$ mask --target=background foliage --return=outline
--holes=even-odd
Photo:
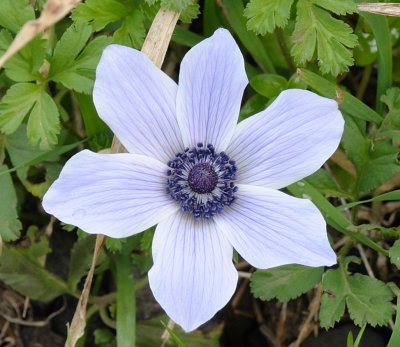
[[[360,327],[386,326],[389,330],[388,347],[400,346],[400,307],[395,300],[399,295],[400,244],[399,240],[400,180],[399,152],[400,138],[400,19],[359,12],[356,1],[310,0],[205,0],[195,4],[190,0],[86,0],[77,6],[69,16],[36,38],[5,64],[0,73],[0,234],[3,245],[0,260],[0,276],[5,290],[13,290],[33,301],[31,319],[36,319],[35,307],[41,302],[56,303],[62,297],[75,305],[92,258],[95,239],[70,225],[61,225],[42,211],[40,201],[49,186],[58,175],[65,161],[75,152],[85,147],[98,151],[110,147],[113,134],[98,117],[91,98],[96,66],[104,47],[113,42],[140,49],[153,18],[161,5],[181,12],[180,22],[175,30],[165,64],[165,70],[175,78],[180,61],[186,50],[220,27],[226,27],[233,33],[246,59],[246,69],[250,79],[240,117],[244,119],[266,107],[283,90],[290,88],[308,88],[324,96],[337,99],[346,122],[344,135],[339,149],[319,171],[286,189],[295,196],[311,199],[322,212],[330,228],[331,240],[338,254],[339,266],[328,269],[289,265],[265,271],[257,270],[249,278],[253,297],[279,304],[297,300],[297,304],[312,312],[312,303],[317,303],[320,328],[332,328],[339,322],[351,322]],[[98,261],[88,312],[88,329],[79,346],[133,346],[134,337],[138,346],[159,346],[167,318],[159,316],[160,310],[147,311],[140,307],[140,300],[149,300],[146,274],[152,263],[150,252],[153,229],[143,234],[121,240],[108,239]],[[45,1],[0,0],[0,55],[4,53],[23,24],[38,17]],[[212,324],[203,332],[184,335],[177,327],[165,344],[183,346],[216,346],[221,336],[230,335],[218,325]],[[297,324],[283,337],[274,336],[283,346],[301,338],[301,330],[307,322],[298,315]],[[253,270],[239,259],[238,266],[248,278]],[[61,254],[61,265],[51,264],[52,253]],[[349,334],[347,346],[357,346],[359,342]],[[234,308],[241,296],[237,294],[231,304]],[[61,237],[71,242],[55,244]],[[64,324],[72,318],[67,315]]]

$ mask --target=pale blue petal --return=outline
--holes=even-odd
[[[180,68],[179,85],[177,97],[177,117],[185,146],[191,147],[200,142],[205,144],[212,143],[218,152],[226,149],[233,134],[237,122],[244,89],[248,82],[245,71],[243,57],[231,34],[226,29],[219,29],[209,38],[196,45],[185,55]]]
[[[229,147],[226,152],[236,162],[238,169],[238,183],[257,185],[279,189],[299,180],[315,172],[334,152],[338,146],[343,132],[344,121],[337,104],[334,100],[322,97],[306,90],[292,89],[283,92],[267,109],[241,122],[238,126]]]
[[[102,234],[116,238],[129,236],[142,231],[156,224],[176,211],[178,207],[165,192],[167,166],[155,159],[140,155],[124,154],[99,154],[84,150],[71,158],[64,167],[59,177],[48,190],[43,199],[43,206],[46,211],[65,223],[75,225],[89,233]]]
[[[93,95],[95,105],[100,117],[105,121],[129,152],[151,156],[165,163],[174,158],[176,153],[182,151],[183,145],[179,128],[177,123],[175,107],[177,88],[176,83],[154,65],[145,54],[134,49],[118,45],[110,45],[104,51],[96,72],[96,78]]]
[[[237,200],[230,206],[225,208],[223,212],[215,216],[214,220],[219,229],[223,231],[230,242],[240,255],[252,265],[258,268],[265,269],[282,265],[294,263],[310,266],[330,266],[336,263],[336,256],[329,243],[324,219],[318,209],[307,199],[301,199],[293,197],[276,190],[262,187],[246,185],[238,185],[238,190],[236,194]]]
[[[192,215],[179,212],[158,224],[152,244],[154,265],[149,272],[149,280],[151,289],[155,297],[171,319],[177,323],[186,331],[193,330],[213,317],[215,313],[227,303],[235,291],[238,275],[232,263],[232,247],[221,232],[217,230],[213,221],[195,220]]]

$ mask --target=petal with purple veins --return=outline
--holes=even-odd
[[[229,143],[237,123],[243,91],[248,82],[244,67],[243,57],[231,34],[226,29],[219,29],[209,38],[204,40],[195,46],[186,54],[181,63],[177,99],[177,117],[185,146],[192,147],[198,143],[213,144],[218,152],[225,150]]]
[[[99,154],[84,150],[71,158],[64,167],[59,178],[53,184],[44,196],[43,206],[47,213],[55,215],[62,222],[75,225],[89,233],[106,235],[117,238],[129,236],[145,230],[171,215],[179,208],[165,192],[167,166],[154,159],[140,155],[124,154]]]
[[[276,190],[262,187],[246,185],[238,185],[235,203],[225,208],[224,212],[214,217],[215,222],[241,256],[252,265],[258,268],[265,269],[282,265],[294,263],[310,266],[330,266],[336,263],[336,256],[328,240],[325,221],[318,209],[307,199],[301,199],[293,197]]]
[[[216,226],[212,220],[195,220],[192,215],[179,212],[158,224],[152,244],[154,265],[149,272],[149,280],[151,289],[156,299],[164,309],[168,315],[186,331],[193,330],[214,316],[214,314],[226,304],[234,293],[237,283],[238,274],[232,262],[232,247],[221,232],[217,230]]]
[[[134,49],[118,45],[110,45],[104,51],[96,72],[96,78],[93,95],[95,105],[100,117],[105,121],[129,152],[151,156],[165,163],[184,147],[176,118],[175,104],[176,100],[177,84],[153,64],[145,54]]]
[[[264,186],[279,189],[297,181],[313,173],[320,168],[323,164],[334,152],[338,146],[343,132],[344,121],[335,101],[305,90],[292,89],[282,92],[278,97],[267,109],[239,123],[227,152],[237,162],[238,172],[237,179],[239,183]]]

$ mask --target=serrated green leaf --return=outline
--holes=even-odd
[[[396,347],[400,345],[400,294],[398,289],[398,287],[396,291],[397,293],[397,298],[396,319],[392,334],[389,341],[387,345],[387,347]]]
[[[248,19],[247,28],[254,31],[259,34],[264,35],[273,32],[276,27],[284,28],[287,24],[290,16],[290,10],[294,0],[251,0],[247,5],[244,14]]]
[[[139,48],[142,46],[146,35],[146,31],[143,24],[144,16],[142,12],[138,9],[132,10],[129,14],[125,16],[123,20],[120,29],[116,30],[113,36],[113,42],[128,46],[130,47]]]
[[[48,271],[42,266],[29,249],[17,248],[4,248],[0,260],[0,279],[5,283],[21,293],[35,300],[49,301],[62,294],[68,292],[66,284],[56,276]]]
[[[345,127],[342,142],[343,147],[350,160],[355,164],[357,171],[357,181],[355,189],[359,192],[370,192],[395,174],[400,171],[400,166],[397,160],[397,149],[387,141],[371,141],[366,134],[366,122],[346,117]]]
[[[11,177],[8,173],[4,175],[0,176],[0,193],[1,199],[5,202],[0,209],[0,236],[2,241],[14,241],[20,237],[20,231],[22,227],[21,223],[18,218],[17,209],[17,198],[16,194]],[[7,170],[7,166],[3,165],[4,166],[0,166],[0,173]]]
[[[91,35],[92,30],[88,23],[80,22],[70,26],[63,35],[55,48],[53,56],[50,60],[50,65],[49,78],[54,81],[62,84],[66,87],[81,93],[91,94],[93,87],[95,76],[95,70],[103,50],[111,41],[109,37],[101,36],[96,38],[86,45],[86,43]]]
[[[5,137],[5,147],[14,167],[8,170],[8,172],[16,171],[18,177],[21,181],[26,189],[35,196],[42,198],[45,192],[53,181],[58,175],[61,168],[61,165],[57,163],[43,163],[77,147],[82,141],[73,144],[57,147],[49,151],[44,151],[39,149],[38,146],[33,146],[29,143],[26,132],[26,125],[22,124],[14,134]],[[32,182],[28,177],[28,172],[29,168],[42,162],[41,169],[46,171],[45,180],[38,183]],[[1,178],[2,173],[0,173]]]
[[[19,31],[22,25],[26,23],[26,22],[35,18],[35,14],[29,0],[0,0],[0,26],[9,30],[16,34]]]
[[[386,325],[392,316],[393,312],[391,301],[393,297],[393,293],[385,283],[379,280],[358,273],[353,275],[349,278],[350,288],[348,295],[347,293],[346,301],[350,316],[356,325],[361,326],[366,323],[367,323],[373,326],[380,325],[378,326]]]
[[[73,12],[72,18],[79,23],[88,23],[92,26],[94,31],[100,31],[107,25],[113,23],[120,22],[120,26],[114,33],[113,38],[113,42],[136,48],[140,48],[143,44],[146,33],[144,23],[146,10],[139,1],[109,0],[89,0],[79,5]]]
[[[321,299],[321,304],[319,314],[320,326],[327,329],[333,327],[335,323],[339,321],[344,314],[346,305],[344,293],[345,290],[341,275],[339,270],[328,270],[325,274],[323,278],[323,288],[324,292]],[[331,289],[332,285],[330,284],[334,284],[334,290]]]
[[[57,143],[57,136],[60,130],[59,117],[58,109],[53,100],[44,89],[45,85],[25,83],[19,83],[11,86],[0,103],[0,126],[2,131],[6,134],[10,134],[16,131],[26,116],[29,114],[27,132],[29,140],[33,145],[39,144],[42,149],[47,149]]]
[[[6,134],[10,134],[16,131],[26,116],[29,114],[27,132],[30,143],[33,145],[39,144],[41,149],[48,149],[57,143],[57,136],[60,131],[60,124],[58,108],[53,100],[50,96],[44,89],[45,85],[26,83],[18,83],[11,86],[3,98],[0,103],[0,126],[2,131]]]
[[[6,94],[2,99],[0,103],[0,129],[6,134],[11,134],[17,129],[33,107],[40,92],[40,86],[38,85],[27,83],[20,83],[12,85],[7,91]]]
[[[315,50],[317,50],[317,57],[319,66],[322,73],[327,74],[329,73],[335,76],[343,72],[348,70],[348,66],[353,64],[352,54],[348,49],[357,46],[357,36],[352,33],[351,27],[342,21],[332,17],[330,13],[320,7],[316,6],[309,0],[299,0],[297,4],[297,13],[295,29],[292,36],[293,45],[291,52],[295,60],[299,64],[303,64],[309,61],[313,58]]]
[[[37,37],[23,48],[9,60],[5,63],[4,67],[6,75],[11,79],[17,82],[27,82],[41,79],[38,69],[42,66],[46,53],[46,41]],[[0,30],[0,55],[4,54],[13,40],[12,34],[6,30]]]
[[[400,144],[400,88],[395,88],[391,88],[387,90],[386,94],[381,97],[381,101],[388,106],[389,111],[384,118],[381,124],[374,137],[380,139],[391,139],[394,144]]]
[[[116,0],[88,0],[83,3],[79,4],[72,13],[72,20],[79,22],[87,22],[92,26],[94,31],[98,31],[103,29],[107,24],[115,22],[119,20],[127,14],[127,10],[126,6],[123,2]]]
[[[268,300],[276,298],[280,301],[285,302],[295,298],[306,292],[312,288],[320,281],[324,271],[324,267],[310,267],[294,264],[276,267],[268,270],[258,270],[252,275],[250,284],[252,293],[256,298],[260,298],[263,300]]]
[[[392,247],[389,250],[389,255],[391,263],[393,263],[399,270],[400,268],[400,240],[396,240]]]
[[[193,2],[193,0],[161,0],[161,6],[162,6],[170,10],[177,12],[181,12],[187,9]]]
[[[368,161],[363,167],[358,180],[358,190],[361,192],[370,192],[373,190],[400,171],[400,164],[397,158],[398,154],[398,149],[389,142],[376,142],[371,144]]]
[[[335,0],[312,0],[314,4],[338,15],[342,15],[349,14],[357,12],[357,8],[356,3],[352,0],[343,0],[339,1]]]
[[[184,23],[191,23],[194,19],[198,18],[198,16],[200,13],[200,5],[196,3],[191,3],[180,15],[179,20]]]
[[[48,93],[41,89],[34,105],[30,113],[27,125],[27,134],[30,143],[34,145],[39,144],[40,149],[49,149],[55,145],[58,141],[57,136],[60,131],[60,121],[59,112],[57,106],[52,98]]]
[[[350,316],[356,325],[361,326],[366,323],[374,326],[387,324],[391,317],[393,312],[391,301],[394,295],[390,288],[383,282],[374,278],[359,274],[350,275],[347,271],[348,259],[342,263],[338,269],[327,271],[323,278],[323,287],[324,293],[322,297],[320,311],[320,322],[322,327],[327,328],[331,327],[338,321],[339,321],[344,313],[345,306],[347,306]]]
[[[105,243],[105,247],[109,250],[114,253],[119,252],[123,249],[122,248],[126,242],[126,238],[114,239],[116,238],[106,238]]]
[[[244,10],[243,5],[241,1],[233,0],[222,0],[228,19],[234,31],[238,36],[240,40],[243,45],[249,52],[256,61],[258,63],[269,73],[275,73],[275,68],[269,56],[261,39],[254,33],[247,30],[245,17],[243,15]]]

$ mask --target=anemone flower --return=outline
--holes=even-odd
[[[237,124],[242,95],[247,83],[243,56],[228,30],[219,29],[212,36],[193,47],[184,57],[180,67],[179,86],[139,51],[118,45],[111,45],[106,48],[98,65],[94,90],[94,102],[99,115],[118,137],[129,153],[115,154],[100,154],[85,150],[73,156],[66,164],[59,177],[50,188],[43,199],[44,209],[62,221],[79,227],[88,233],[101,234],[116,238],[132,236],[157,224],[152,246],[154,264],[149,272],[149,283],[154,296],[170,317],[187,331],[191,331],[208,320],[229,301],[236,288],[238,276],[232,260],[233,248],[252,266],[264,269],[292,263],[314,266],[331,266],[337,261],[328,241],[324,219],[318,210],[309,200],[296,198],[278,190],[316,171],[332,154],[340,142],[344,122],[336,102],[305,90],[295,89],[283,91],[267,109]]]

